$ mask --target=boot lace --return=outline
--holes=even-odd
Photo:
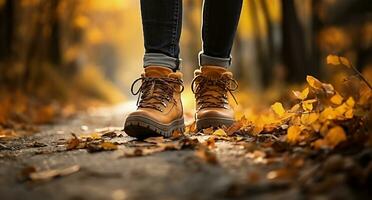
[[[234,100],[236,104],[238,104],[236,99],[232,92],[236,91],[238,87],[238,84],[236,80],[226,76],[223,76],[219,79],[212,79],[202,75],[197,75],[193,80],[191,84],[192,91],[195,95],[196,99],[197,99],[198,109],[209,108],[227,108],[228,100],[227,94],[230,93]]]
[[[176,100],[172,97],[175,92],[181,93],[184,89],[183,82],[181,79],[172,78],[144,77],[140,77],[134,81],[131,87],[131,93],[134,95],[138,95],[137,104],[138,108],[150,108],[155,109],[162,112],[167,106],[170,101],[176,103]],[[142,81],[140,86],[135,92],[134,88],[139,81]]]

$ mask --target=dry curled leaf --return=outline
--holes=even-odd
[[[218,164],[218,162],[216,154],[209,150],[208,148],[202,147],[203,148],[199,148],[195,153],[195,156],[204,161],[207,163],[212,164]]]
[[[32,172],[29,174],[29,178],[34,181],[39,181],[43,180],[43,181],[58,177],[65,176],[78,172],[80,170],[80,166],[78,165],[74,165],[69,167],[59,169],[55,169],[42,171],[36,171]]]

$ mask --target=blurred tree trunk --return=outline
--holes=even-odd
[[[282,54],[283,62],[287,69],[287,80],[290,82],[302,82],[305,78],[307,74],[314,74],[310,68],[306,58],[306,49],[304,31],[302,28],[297,15],[296,12],[294,0],[282,0],[282,17],[283,15],[282,24],[282,30],[283,32],[282,37],[283,45],[282,50]]]
[[[255,0],[250,0],[249,3],[249,9],[251,20],[253,24],[254,37],[254,41],[256,48],[257,61],[258,65],[261,69],[260,72],[262,72],[256,76],[260,77],[261,82],[263,86],[268,86],[269,83],[271,79],[271,73],[272,69],[270,69],[270,65],[269,64],[268,59],[262,40],[262,34],[259,26],[258,11],[258,5],[257,5]]]
[[[12,41],[14,29],[14,1],[12,0],[6,0],[4,4],[0,9],[0,37],[2,41],[0,44],[0,60],[5,60],[10,58],[12,49]]]
[[[320,9],[321,0],[319,0],[313,1],[315,0],[311,1],[312,22],[311,27],[312,25],[311,32],[311,53],[310,55],[311,65],[315,71],[315,74],[312,75],[316,75],[321,76],[324,74],[321,70],[321,65],[322,67],[321,60],[321,54],[319,46],[319,41],[318,39],[320,30],[322,29],[323,25],[322,21],[320,19]]]
[[[37,8],[38,12],[34,14],[37,15],[35,25],[29,29],[33,30],[30,40],[30,44],[27,50],[25,62],[25,71],[23,80],[23,85],[26,90],[32,89],[35,81],[40,81],[39,78],[46,78],[42,76],[43,73],[41,67],[47,63],[55,69],[52,70],[59,70],[61,63],[61,46],[60,27],[60,23],[58,15],[58,7],[61,0],[55,0],[51,1],[41,1]]]
[[[60,1],[61,0],[52,0],[51,3],[49,11],[50,11],[50,22],[51,34],[49,40],[49,48],[48,46],[49,51],[49,55],[46,56],[48,57],[50,62],[56,66],[60,66],[62,61],[61,56],[61,43],[60,26],[60,22],[58,14],[58,8]]]

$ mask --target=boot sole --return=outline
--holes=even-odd
[[[197,119],[196,122],[196,126],[198,131],[200,131],[200,130],[212,127],[215,128],[222,127],[223,125],[227,127],[231,126],[235,121],[231,119],[223,118],[205,118],[201,119]]]
[[[143,139],[149,137],[159,136],[170,137],[174,131],[179,131],[183,134],[185,130],[184,119],[183,117],[172,122],[168,124],[161,124],[150,119],[142,116],[131,116],[127,118],[124,126],[124,130],[127,135],[141,139]]]

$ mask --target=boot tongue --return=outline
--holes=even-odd
[[[227,72],[227,69],[223,67],[213,66],[202,66],[200,69],[201,73],[206,76],[213,79],[217,79],[220,78],[223,73]]]
[[[148,66],[150,67],[145,67],[145,76],[148,77],[156,77],[154,78],[168,77],[169,74],[172,73],[172,70],[166,67],[154,66]]]

